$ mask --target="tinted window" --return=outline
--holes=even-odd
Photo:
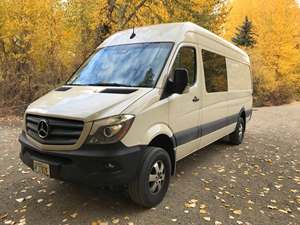
[[[172,43],[143,43],[139,44],[136,44],[113,46],[103,48],[95,52],[81,67],[70,80],[67,84],[80,85],[111,86],[120,86],[143,87],[154,87],[168,57],[173,45]]]
[[[211,93],[212,92],[224,92],[228,90],[227,74],[226,61],[225,57],[205,50],[202,50],[202,54],[204,69],[205,80],[206,88],[207,92]]]
[[[195,48],[189,47],[182,47],[179,51],[177,56],[176,57],[173,67],[173,70],[183,68],[188,70],[188,76],[189,80],[188,81],[188,85],[191,86],[195,83],[196,79],[196,52]]]

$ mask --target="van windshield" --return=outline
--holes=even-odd
[[[106,47],[99,49],[79,68],[67,83],[68,85],[107,86],[141,87],[154,87],[158,79],[172,48],[173,43],[142,43],[140,44],[132,44]]]

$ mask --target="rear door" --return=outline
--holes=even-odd
[[[182,95],[175,94],[171,95],[168,100],[169,102],[169,124],[174,134],[176,140],[177,146],[176,158],[178,160],[182,158],[187,155],[194,150],[197,146],[199,135],[199,130],[198,128],[200,103],[199,98],[200,97],[199,82],[197,64],[198,53],[197,50],[197,46],[192,44],[182,44],[178,49],[171,68],[170,71],[170,78],[171,80],[175,69],[182,68],[187,69],[189,79],[188,86]]]

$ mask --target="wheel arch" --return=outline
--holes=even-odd
[[[175,175],[176,169],[176,154],[175,150],[176,144],[175,139],[172,135],[170,138],[167,134],[160,134],[156,136],[150,141],[149,146],[162,148],[163,149],[169,154],[171,162],[172,167],[171,174],[174,175]]]
[[[244,130],[246,127],[246,112],[245,107],[242,107],[242,108],[239,113],[239,117],[243,118],[244,122]]]

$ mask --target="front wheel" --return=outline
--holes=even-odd
[[[241,117],[239,117],[235,131],[229,135],[229,139],[230,143],[234,145],[238,145],[242,143],[244,138],[245,128],[245,122],[243,118]]]
[[[129,194],[132,200],[139,205],[148,208],[154,207],[162,201],[168,189],[171,173],[171,163],[170,158],[167,152],[160,148],[152,147],[148,147],[145,153],[140,171],[134,181],[128,185]]]

